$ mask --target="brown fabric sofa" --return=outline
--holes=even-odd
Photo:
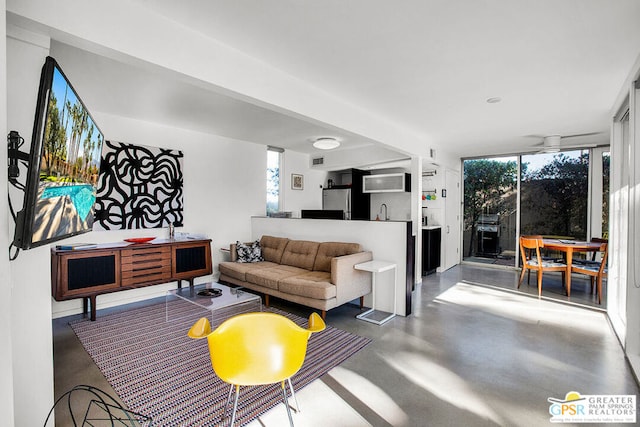
[[[230,246],[231,261],[219,263],[220,281],[250,289],[265,294],[265,304],[269,306],[269,295],[320,310],[324,319],[328,310],[360,297],[361,307],[363,296],[370,293],[372,289],[371,273],[353,269],[354,265],[371,260],[373,254],[369,251],[362,251],[360,244],[355,243],[303,241],[264,235],[260,241],[264,261],[244,263],[236,262],[237,258],[236,243]]]

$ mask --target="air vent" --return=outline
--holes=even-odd
[[[312,165],[314,166],[319,165],[323,165],[324,161],[324,158],[322,157],[318,157],[320,158],[313,158],[312,161]]]

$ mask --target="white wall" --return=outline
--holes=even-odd
[[[444,176],[445,168],[439,167],[427,168],[427,170],[436,170],[436,175],[432,176],[422,176],[422,195],[436,196],[435,200],[422,200],[421,204],[423,208],[421,214],[427,217],[428,225],[440,225],[444,224],[444,200],[442,197],[442,190],[444,187]]]
[[[287,150],[284,153],[282,166],[284,175],[281,182],[282,211],[291,211],[293,217],[299,218],[301,209],[322,209],[322,187],[326,180],[327,172],[322,170],[309,170],[309,155]],[[291,188],[291,174],[302,174],[304,178],[303,190],[295,190]]]
[[[16,260],[11,262],[11,310],[13,365],[13,377],[15,425],[41,425],[49,409],[53,403],[53,374],[51,316],[50,264],[48,247],[41,247],[27,251],[22,251]],[[48,39],[33,34],[19,33],[20,40],[11,37],[7,37],[7,79],[8,83],[7,104],[11,106],[7,111],[7,123],[10,130],[17,130],[25,140],[22,151],[29,151],[34,113],[41,68],[48,53]],[[20,209],[22,201],[20,197],[15,197],[16,210]],[[13,237],[13,227],[10,223],[10,236]],[[24,169],[22,179],[26,178]],[[9,27],[7,32],[12,33]]]
[[[223,255],[219,248],[228,248],[231,241],[250,239],[250,216],[264,214],[266,205],[266,146],[234,140],[120,117],[95,113],[94,117],[107,139],[140,145],[182,150],[184,155],[184,226],[176,228],[177,232],[204,234],[212,239],[212,256],[215,270]],[[155,286],[98,296],[98,309],[163,295],[167,289],[175,288],[175,283]],[[100,243],[120,241],[125,238],[139,236],[168,237],[168,229],[94,231],[90,234],[78,236],[68,241],[88,241]],[[81,299],[61,302],[53,301],[53,318],[81,313]],[[196,279],[196,283],[212,280],[211,275]]]
[[[0,294],[4,296],[0,301],[0,339],[3,344],[0,348],[0,392],[0,425],[14,426],[13,361],[12,326],[11,306],[12,296],[12,285],[10,277],[10,264],[6,255],[0,257]],[[3,196],[0,200],[0,247],[8,248],[9,242],[8,207],[7,198]],[[8,135],[7,122],[7,103],[6,95],[7,81],[3,79],[0,83],[0,135]],[[0,185],[7,185],[7,144],[0,144]],[[3,40],[6,34],[5,1],[0,0],[0,36]],[[6,43],[1,43],[0,48],[0,70],[6,70]]]

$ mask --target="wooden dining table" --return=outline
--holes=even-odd
[[[544,248],[564,252],[567,266],[566,269],[566,288],[567,296],[570,297],[571,287],[571,277],[573,254],[575,252],[591,252],[598,251],[602,243],[594,242],[559,239],[551,239],[543,238]]]

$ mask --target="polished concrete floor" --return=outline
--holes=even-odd
[[[538,299],[533,276],[531,287],[523,284],[520,291],[516,290],[517,274],[509,270],[461,265],[440,274],[428,275],[414,293],[413,315],[406,317],[397,317],[380,327],[354,318],[361,310],[350,304],[327,312],[327,324],[373,339],[370,345],[297,394],[303,412],[293,414],[296,426],[534,426],[549,424],[549,397],[563,399],[569,391],[585,394],[638,394],[638,388],[618,341],[602,311],[589,293],[587,284],[573,283],[570,305],[557,278],[545,275],[544,299]],[[66,323],[74,317],[54,320],[55,396],[78,384],[89,384],[113,393],[102,375],[82,348]],[[254,426],[287,426],[285,408],[280,405],[249,425]],[[310,309],[274,300],[273,305],[306,316]],[[64,411],[59,411],[57,425],[69,425]]]

